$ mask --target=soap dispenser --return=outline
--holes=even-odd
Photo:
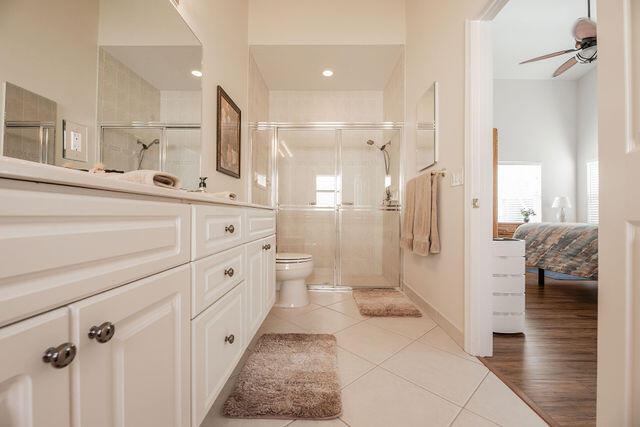
[[[206,181],[208,177],[199,177],[199,181],[198,190],[200,192],[206,192]]]

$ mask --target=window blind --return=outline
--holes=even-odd
[[[533,209],[537,215],[529,217],[531,222],[541,222],[541,165],[533,163],[520,163],[516,164],[506,163],[498,164],[498,222],[523,222],[523,217],[520,210],[525,209]]]
[[[593,224],[599,224],[599,168],[598,161],[587,162],[587,222]]]

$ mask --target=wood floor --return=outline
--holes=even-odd
[[[536,409],[542,411],[541,415],[552,425],[569,426],[595,426],[596,413],[597,286],[595,282],[578,282],[547,280],[543,288],[537,286],[537,274],[527,274],[526,299],[526,333],[515,335],[494,334],[494,357],[481,359],[485,364]]]

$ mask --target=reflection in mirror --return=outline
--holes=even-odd
[[[437,145],[438,143],[437,120],[438,85],[435,81],[422,96],[418,102],[417,109],[416,142],[416,154],[417,170],[420,171],[434,165],[437,161]]]
[[[4,110],[3,130],[0,134],[0,151],[4,156],[86,170],[101,161],[108,170],[125,171],[140,169],[158,169],[178,175],[185,188],[196,188],[200,172],[201,72],[202,46],[169,0],[61,0],[46,2],[39,0],[12,0],[0,2],[0,80],[0,109]]]
[[[3,155],[15,158],[37,162],[54,164],[54,152],[57,116],[57,104],[51,100],[7,82],[5,88]]]

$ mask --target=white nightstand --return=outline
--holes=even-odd
[[[500,333],[524,333],[525,307],[525,241],[512,239],[494,239],[492,244],[493,260],[492,270],[493,286],[493,331]]]

